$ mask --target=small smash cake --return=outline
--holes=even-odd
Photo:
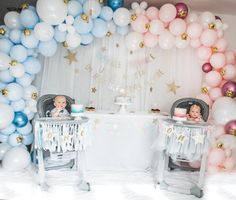
[[[174,113],[173,119],[179,121],[186,121],[187,119],[187,109],[183,108],[175,108]]]
[[[84,111],[84,106],[81,104],[72,104],[71,107],[71,116],[76,117],[80,117],[81,115]]]

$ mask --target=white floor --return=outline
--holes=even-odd
[[[92,190],[88,192],[77,191],[74,184],[68,184],[71,179],[67,180],[62,177],[58,180],[51,177],[49,182],[51,186],[48,191],[41,191],[37,183],[37,179],[38,177],[34,170],[30,170],[23,172],[7,172],[0,168],[0,200],[62,200],[60,199],[67,200],[160,200],[192,200],[199,199],[193,196],[174,193],[162,190],[159,187],[155,188],[152,173],[150,172],[107,172],[97,171],[99,172],[91,171],[87,172],[86,176],[86,180],[90,182]],[[206,177],[206,185],[204,191],[205,194],[203,200],[236,200],[236,173],[227,174],[223,173],[223,174],[212,175]],[[182,179],[182,175],[179,175],[179,179],[177,182]]]

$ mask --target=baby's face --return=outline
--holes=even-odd
[[[193,107],[191,108],[189,113],[192,118],[196,118],[200,116],[201,116],[200,108],[198,107]]]
[[[57,109],[64,109],[66,107],[67,103],[66,102],[66,98],[62,96],[59,96],[55,98],[55,100],[54,104]]]

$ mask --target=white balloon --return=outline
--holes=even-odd
[[[179,37],[176,37],[175,41],[175,45],[176,47],[182,49],[180,48],[184,48],[188,46],[189,42],[189,40],[188,39],[184,40],[180,37],[182,36],[177,36]]]
[[[18,12],[14,11],[11,11],[7,13],[4,17],[4,21],[6,26],[12,29],[21,29],[22,27],[22,26],[20,22],[20,14]]]
[[[9,149],[11,149],[11,146],[7,143],[0,143],[0,160],[2,160],[4,156]]]
[[[9,70],[11,75],[16,78],[19,78],[23,76],[25,72],[25,68],[23,64],[19,63],[18,63],[15,65],[10,67]]]
[[[236,101],[233,99],[229,97],[223,97],[225,96],[221,97],[220,97],[213,103],[212,108],[212,117],[215,123],[221,125],[223,125],[232,120],[236,119]]]
[[[0,103],[0,129],[4,129],[5,128],[11,124],[14,118],[14,111],[12,107],[7,104]]]
[[[81,38],[79,34],[74,34],[68,33],[66,37],[66,41],[67,45],[71,48],[75,48],[79,46],[81,41]]]
[[[74,17],[72,15],[68,15],[70,16],[67,16],[65,20],[66,24],[73,24],[74,22]]]
[[[154,35],[160,35],[164,30],[165,29],[164,26],[163,22],[161,20],[155,19],[157,20],[153,20],[150,22],[150,26],[149,30],[151,34],[152,33]]]
[[[32,85],[28,86],[30,87],[24,88],[24,94],[23,98],[26,100],[29,100],[34,99],[35,96],[34,95],[35,93],[37,97],[38,93],[38,91],[36,87]]]
[[[139,6],[140,5],[136,2],[134,2],[131,4],[131,8],[134,10],[136,10]]]
[[[136,50],[140,49],[140,45],[143,41],[143,35],[141,33],[135,32],[131,32],[125,37],[125,41],[126,47],[130,50]]]
[[[43,21],[49,24],[54,25],[58,25],[62,23],[65,19],[67,15],[67,5],[62,1],[64,0],[38,0],[36,5],[36,9],[39,16]]]
[[[5,170],[12,171],[19,171],[24,169],[29,165],[31,161],[30,160],[30,155],[28,151],[24,148],[20,147],[14,147],[7,152],[6,152],[4,157],[3,158],[2,162],[2,166]]]
[[[188,14],[186,18],[186,22],[189,23],[195,22],[198,21],[198,16],[195,12],[192,12],[188,13]]]
[[[37,111],[37,106],[36,108],[37,102],[37,101],[33,99],[28,100],[26,101],[26,105],[29,109],[30,111],[36,113]]]
[[[209,25],[208,24],[216,22],[215,21],[215,15],[208,11],[204,12],[200,15],[200,20],[203,25],[205,24]]]
[[[62,32],[66,32],[67,28],[67,24],[63,23],[58,26],[58,30]]]
[[[170,32],[166,30],[167,31],[163,31],[160,36],[159,39],[159,46],[164,49],[170,49],[174,46],[175,42],[175,38]]]
[[[68,33],[73,34],[77,31],[75,29],[74,26],[67,24],[67,29]]]
[[[0,71],[3,70],[8,69],[10,66],[10,61],[11,61],[10,57],[6,54],[2,52],[0,52]]]
[[[34,28],[35,37],[39,40],[42,41],[48,41],[52,39],[54,35],[54,31],[53,27],[49,24],[44,22],[39,22],[41,23],[36,24]]]
[[[93,18],[97,18],[99,15],[101,11],[101,6],[99,2],[97,1],[86,1],[83,6],[83,10],[84,12],[87,16],[91,16]]]
[[[143,1],[140,3],[140,7],[145,10],[148,6],[147,2]]]
[[[125,26],[129,24],[131,19],[131,15],[129,10],[125,8],[121,7],[123,8],[119,8],[116,10],[115,11],[113,15],[113,19],[115,24],[119,26]]]

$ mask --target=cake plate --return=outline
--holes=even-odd
[[[115,104],[120,106],[118,113],[127,113],[127,106],[131,104],[132,103],[125,102],[127,103],[120,103],[116,102]]]

